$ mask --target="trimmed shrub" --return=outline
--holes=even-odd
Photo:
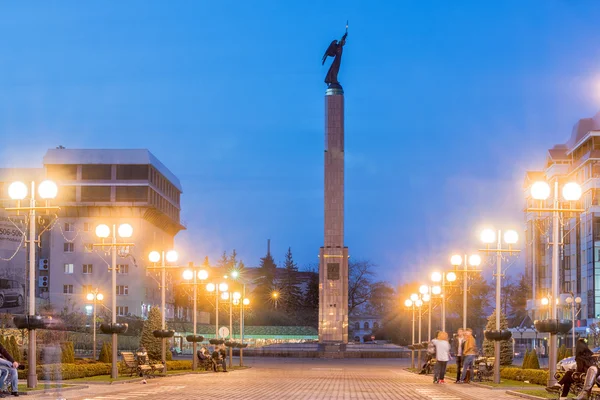
[[[75,362],[75,359],[74,346],[73,342],[64,342],[60,344],[62,353],[61,358],[61,362],[65,364],[71,364]]]
[[[11,336],[10,339],[11,354],[16,361],[20,363],[23,361],[23,356],[20,348],[17,342],[17,340],[15,336]]]
[[[533,384],[546,385],[548,378],[548,370],[532,369],[525,369],[514,367],[503,367],[500,374],[501,378],[514,380],[521,381],[528,381]]]
[[[532,350],[530,353],[529,358],[527,369],[535,369],[539,370],[540,368],[539,360],[537,354],[536,350]]]
[[[191,370],[192,366],[192,361],[176,360],[174,361],[167,361],[167,370],[171,371],[180,370]]]
[[[112,363],[112,344],[107,342],[104,342],[101,349],[99,357],[99,361],[103,363],[108,363],[108,364]]]
[[[527,349],[524,356],[522,364],[522,368],[524,369],[528,368],[528,366],[530,355],[530,351]]]

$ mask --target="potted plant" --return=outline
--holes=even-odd
[[[174,330],[162,329],[158,330],[154,330],[153,333],[154,337],[159,338],[170,338],[174,336],[175,332]]]
[[[188,335],[187,334],[186,339],[189,342],[196,343],[204,341],[204,337],[201,335]]]
[[[508,330],[487,330],[489,331],[484,331],[485,338],[488,340],[493,341],[504,341],[508,340],[512,337],[512,333]]]
[[[100,325],[100,329],[103,333],[108,334],[122,334],[126,332],[128,328],[128,324],[126,323],[104,323]]]
[[[28,316],[30,315],[18,315],[14,317],[13,321],[15,325],[18,329],[26,329],[31,330],[38,329],[42,329],[46,328],[48,323],[48,319],[43,317],[40,315]]]
[[[572,321],[568,320],[548,319],[543,320],[538,320],[534,321],[535,328],[538,332],[555,334],[558,333],[567,334],[571,329],[572,325]]]

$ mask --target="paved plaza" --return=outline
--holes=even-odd
[[[84,400],[189,399],[266,400],[309,399],[337,400],[360,399],[386,400],[391,399],[457,400],[462,399],[475,400],[479,399],[514,400],[519,398],[505,394],[503,390],[493,390],[466,385],[432,385],[430,376],[421,376],[402,370],[406,365],[406,360],[349,359],[341,360],[303,359],[247,358],[245,363],[253,368],[225,373],[192,374],[147,380],[149,384],[134,383],[107,385],[89,385],[88,389],[64,392],[61,397],[54,394],[40,394],[26,398],[35,398]]]

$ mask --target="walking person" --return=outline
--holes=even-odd
[[[448,340],[448,333],[443,331],[438,334],[437,338],[432,340],[435,346],[436,353],[435,354],[436,362],[434,370],[434,383],[445,384],[445,376],[447,364],[451,359],[450,350],[450,344]]]
[[[468,328],[464,331],[465,341],[463,354],[464,358],[463,365],[461,376],[461,379],[457,383],[461,384],[464,383],[468,383],[469,379],[467,379],[467,373],[470,373],[472,376],[472,369],[475,358],[477,356],[478,352],[475,339],[472,334],[472,329]]]
[[[454,342],[455,348],[454,353],[456,356],[456,361],[457,369],[456,382],[460,381],[462,369],[464,358],[463,354],[465,342],[464,332],[462,328],[458,328],[457,335]]]

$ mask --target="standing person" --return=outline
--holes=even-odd
[[[448,362],[451,358],[450,353],[450,344],[448,341],[448,334],[445,332],[440,332],[436,339],[431,340],[435,345],[436,354],[435,352],[436,363],[434,370],[434,383],[445,384],[444,378],[445,378],[446,367]]]
[[[11,394],[14,396],[19,396],[18,389],[18,373],[17,368],[19,367],[19,363],[15,361],[8,351],[0,343],[0,354],[2,358],[0,358],[0,388],[4,387],[4,383],[7,376],[10,375],[12,390]],[[0,393],[0,397],[5,397],[3,393]]]
[[[467,372],[470,372],[472,375],[472,369],[475,358],[477,356],[478,352],[476,344],[475,339],[472,334],[472,329],[468,328],[463,332],[465,337],[465,341],[463,353],[464,358],[462,371],[461,378],[457,383],[461,384],[468,382],[467,377]]]
[[[457,335],[455,342],[456,350],[455,350],[457,370],[456,382],[460,381],[462,369],[464,358],[463,354],[465,342],[464,332],[462,328],[458,328]]]

